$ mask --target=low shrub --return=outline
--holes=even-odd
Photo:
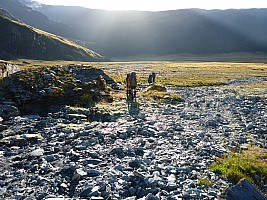
[[[218,158],[215,162],[210,165],[210,169],[215,173],[221,174],[227,177],[229,181],[236,184],[241,178],[245,178],[251,182],[256,184],[256,185],[260,186],[259,184],[263,182],[267,183],[267,150],[257,147],[251,147],[250,149],[242,151],[243,152],[237,153],[231,152],[222,158]]]

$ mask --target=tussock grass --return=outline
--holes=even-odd
[[[236,153],[232,152],[222,158],[218,158],[215,162],[210,165],[210,169],[214,172],[225,176],[233,183],[237,183],[241,178],[245,178],[251,182],[257,185],[263,182],[267,183],[267,150],[262,148],[256,147],[251,147],[251,148],[240,153]]]
[[[228,80],[238,78],[244,78],[258,76],[267,76],[267,64],[263,63],[243,63],[221,62],[114,62],[110,63],[97,63],[93,64],[93,65],[102,69],[118,82],[125,83],[125,75],[131,71],[136,71],[137,75],[138,83],[142,84],[147,83],[147,79],[149,74],[153,71],[156,73],[156,83],[160,85],[171,86],[201,86],[218,85],[222,85],[226,84]]]
[[[198,86],[221,85],[225,85],[229,79],[254,77],[267,76],[267,64],[263,63],[244,63],[222,62],[146,62],[86,62],[64,61],[48,61],[26,60],[17,60],[16,63],[24,68],[40,66],[46,66],[75,64],[76,65],[80,64],[95,67],[101,69],[117,82],[121,84],[125,84],[126,79],[126,74],[132,71],[136,71],[138,84],[147,84],[148,75],[153,71],[156,73],[156,85],[173,86]],[[259,87],[264,88],[266,85],[255,84],[250,86],[254,88]]]
[[[175,101],[181,101],[182,99],[178,95],[168,92],[167,92],[166,88],[160,85],[153,85],[146,90],[141,93],[142,96],[147,98],[151,98],[155,100],[161,100],[163,99]]]

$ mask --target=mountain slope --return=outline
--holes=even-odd
[[[12,15],[18,19],[29,25],[39,29],[44,30],[51,33],[65,37],[72,38],[78,37],[77,36],[75,30],[65,24],[58,22],[53,21],[43,14],[21,3],[20,1],[16,0],[0,0],[0,8],[1,8],[7,11]],[[25,3],[28,1],[24,1]]]
[[[147,54],[162,55],[180,53],[192,53],[196,54],[240,52],[267,52],[267,9],[228,10],[211,10],[189,9],[158,12],[124,11],[113,11],[95,10],[79,7],[57,6],[47,6],[43,5],[37,9],[53,20],[68,24],[78,32],[77,38],[89,43],[94,50],[108,56],[125,56],[143,54]]]
[[[88,49],[78,45],[71,41],[66,39],[40,30],[32,27],[23,23],[16,21],[12,18],[10,19],[9,15],[3,10],[1,10],[0,15],[0,59],[28,58],[29,59],[56,60],[70,60],[93,61],[103,60],[103,57],[96,53]]]

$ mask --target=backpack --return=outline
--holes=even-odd
[[[131,87],[136,87],[137,86],[136,73],[135,72],[131,72],[130,77],[130,81]]]

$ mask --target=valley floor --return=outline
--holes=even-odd
[[[168,91],[179,94],[184,101],[175,104],[154,102],[138,96],[138,101],[140,105],[140,112],[135,114],[129,114],[125,100],[116,101],[108,108],[115,114],[107,119],[91,122],[84,118],[78,109],[72,108],[72,116],[68,107],[44,117],[36,115],[16,117],[5,122],[9,129],[1,132],[2,137],[10,136],[14,145],[8,147],[1,142],[0,149],[0,196],[4,199],[32,199],[67,198],[78,199],[96,197],[103,199],[217,199],[231,184],[227,179],[210,171],[209,166],[214,160],[233,149],[239,150],[248,148],[253,144],[267,149],[267,132],[267,112],[266,87],[259,90],[245,90],[245,84],[266,83],[267,77],[238,79],[223,86],[181,87],[171,87]],[[208,187],[197,183],[201,178],[210,180],[213,184]],[[266,183],[261,188],[266,188]]]

